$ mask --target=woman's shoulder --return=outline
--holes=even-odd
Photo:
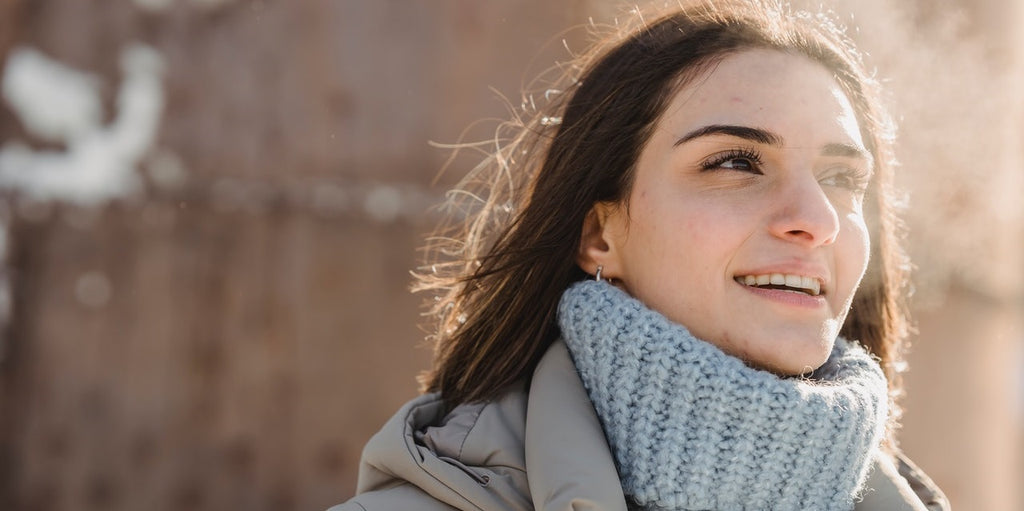
[[[949,502],[934,482],[903,453],[898,451],[891,453],[879,452],[875,457],[875,462],[866,484],[862,499],[855,507],[855,511],[888,510],[903,509],[917,511],[947,511],[951,509]]]
[[[371,511],[389,509],[525,509],[569,510],[589,505],[592,509],[626,510],[626,506],[607,444],[599,423],[563,343],[556,341],[542,358],[529,384],[521,381],[492,402],[461,404],[447,415],[438,396],[428,394],[410,401],[372,438],[363,451],[356,498],[330,511]],[[532,475],[527,481],[527,464]]]
[[[531,509],[523,451],[523,431],[525,426],[526,396],[523,388],[515,387],[492,402],[461,404],[447,414],[441,398],[435,394],[425,394],[405,404],[367,443],[360,463],[356,497],[329,511],[369,511],[391,509],[449,510],[454,509]]]
[[[929,511],[949,511],[951,507],[949,501],[939,487],[918,467],[903,453],[898,452],[894,455],[899,475],[910,484],[909,485],[916,495],[925,505]]]

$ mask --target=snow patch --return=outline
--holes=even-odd
[[[117,112],[114,121],[105,127],[100,124],[100,98],[96,79],[90,75],[72,70],[32,49],[15,49],[4,73],[4,96],[25,127],[35,134],[66,143],[67,151],[45,150],[34,151],[22,142],[10,141],[0,148],[0,188],[13,189],[30,198],[38,200],[63,200],[82,205],[95,205],[137,192],[141,184],[135,169],[155,140],[164,105],[163,73],[164,65],[161,54],[146,45],[130,45],[121,52],[120,65],[124,77],[116,101]]]
[[[80,137],[99,128],[102,115],[102,106],[99,93],[100,81],[96,76],[78,71],[49,58],[34,48],[18,48],[10,53],[2,82],[2,96],[22,122],[26,130],[33,135],[49,141],[63,141]]]

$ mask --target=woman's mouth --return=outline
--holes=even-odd
[[[817,278],[806,276],[793,274],[771,273],[772,274],[750,275],[741,275],[733,278],[739,284],[751,287],[766,289],[772,289],[804,294],[812,296],[819,296],[821,293],[821,283]]]

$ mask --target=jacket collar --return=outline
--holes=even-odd
[[[558,340],[548,350],[537,366],[531,384],[525,435],[525,454],[527,470],[530,475],[530,492],[536,509],[546,511],[584,509],[626,510],[626,504],[613,459],[598,418],[563,342]]]

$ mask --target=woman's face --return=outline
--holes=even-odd
[[[804,373],[821,365],[828,357],[868,263],[869,239],[861,204],[872,167],[851,104],[827,69],[807,58],[770,50],[748,50],[728,57],[680,90],[671,101],[639,157],[628,204],[597,205],[586,229],[579,262],[592,272],[603,264],[603,275],[615,279],[627,292],[703,339],[755,366],[786,374]]]

